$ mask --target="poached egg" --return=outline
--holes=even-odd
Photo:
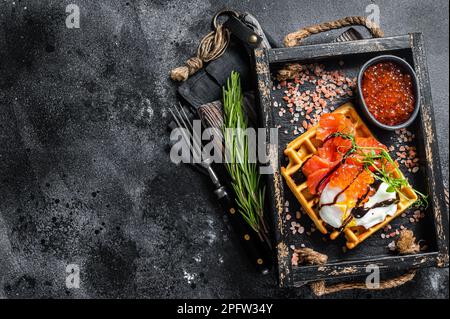
[[[322,192],[319,202],[320,207],[319,215],[324,222],[335,228],[341,228],[345,219],[349,216],[356,203],[355,199],[344,192],[341,188],[331,186],[328,183]],[[354,218],[355,226],[361,226],[367,229],[384,221],[387,216],[394,216],[397,210],[397,204],[395,203],[387,206],[377,207],[373,207],[379,204],[391,200],[395,200],[397,195],[396,192],[388,192],[389,185],[383,182],[378,188],[375,194],[370,197],[364,205],[364,209],[369,209],[367,213],[360,218]]]

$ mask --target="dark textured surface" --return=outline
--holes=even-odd
[[[368,1],[262,1],[127,1],[14,1],[0,1],[0,236],[0,297],[246,297],[311,298],[310,289],[278,290],[274,275],[262,278],[252,273],[245,261],[235,249],[220,211],[208,189],[208,181],[189,168],[170,164],[166,149],[167,137],[165,127],[168,120],[167,108],[175,101],[175,87],[168,78],[168,71],[192,54],[199,38],[208,30],[210,16],[226,4],[255,14],[267,30],[277,39],[301,26],[350,15],[363,15]],[[448,1],[378,1],[381,11],[381,24],[387,35],[421,31],[425,36],[443,172],[447,184],[448,174]],[[400,288],[382,292],[346,292],[333,297],[448,297],[448,270],[427,269],[420,272],[414,281]],[[65,4],[78,3],[82,13],[80,30],[70,30],[65,27]],[[65,268],[70,262],[81,266],[81,287],[70,291],[65,288]]]

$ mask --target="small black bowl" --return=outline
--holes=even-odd
[[[367,118],[375,125],[383,129],[392,131],[407,127],[413,123],[417,116],[419,112],[420,97],[420,93],[417,76],[411,65],[401,58],[391,55],[383,55],[374,58],[365,63],[360,70],[358,76],[357,80],[359,101],[363,111]],[[384,61],[391,61],[402,67],[403,70],[411,75],[415,97],[415,107],[409,119],[402,123],[394,126],[387,125],[380,122],[371,114],[364,100],[362,89],[362,82],[365,71],[371,66],[376,63]]]

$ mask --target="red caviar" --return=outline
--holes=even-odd
[[[365,71],[362,84],[363,98],[371,114],[381,123],[392,126],[401,124],[408,120],[414,111],[416,98],[414,92],[412,79],[411,75],[407,73],[398,65],[392,62],[382,62],[371,66]]]

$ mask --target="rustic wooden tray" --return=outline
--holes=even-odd
[[[267,150],[274,173],[268,176],[267,185],[275,225],[279,279],[280,287],[301,286],[306,281],[325,280],[366,275],[366,266],[373,264],[378,265],[382,271],[402,271],[414,268],[435,266],[440,267],[448,267],[448,208],[445,203],[443,180],[441,172],[429,81],[423,39],[420,33],[377,39],[369,39],[347,42],[338,42],[268,50],[262,49],[255,49],[255,65],[257,76],[262,121],[266,130],[281,125],[278,146],[267,144]],[[339,69],[354,78],[362,65],[371,58],[383,54],[393,54],[406,59],[415,69],[418,76],[421,94],[421,114],[409,129],[414,132],[416,136],[414,143],[419,153],[420,163],[419,173],[413,174],[403,171],[413,187],[430,195],[430,204],[423,219],[419,223],[408,224],[409,217],[399,218],[391,223],[394,229],[404,224],[413,231],[416,237],[426,243],[427,249],[415,255],[401,256],[388,250],[386,245],[394,239],[383,239],[379,234],[375,234],[354,250],[343,251],[343,239],[324,242],[322,233],[316,232],[309,235],[304,234],[293,234],[290,230],[291,223],[285,219],[284,201],[290,201],[290,212],[301,211],[301,206],[287,187],[280,173],[280,167],[287,163],[283,153],[285,145],[297,137],[290,134],[282,134],[285,127],[292,131],[292,125],[287,117],[278,117],[278,109],[273,107],[273,101],[282,104],[283,89],[274,89],[274,77],[277,71],[287,63],[322,63],[328,70]],[[292,266],[291,260],[293,251],[290,247],[297,246],[303,245],[329,256],[328,264],[324,266]],[[372,126],[366,123],[377,138],[389,147],[396,138],[395,133],[380,130]],[[307,230],[312,222],[304,215],[301,219],[301,223]],[[342,100],[335,103],[340,104],[347,101]]]

